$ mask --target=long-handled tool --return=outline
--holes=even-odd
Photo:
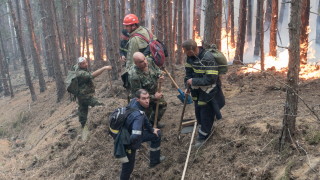
[[[170,74],[164,67],[163,69],[169,77],[172,82],[178,91],[179,93],[179,95],[177,96],[181,101],[182,102],[184,103],[185,95],[184,93],[179,87]],[[188,98],[187,104],[191,104],[192,103],[192,99],[190,95],[188,95],[188,96],[187,100]]]
[[[158,119],[159,105],[159,100],[157,100],[156,107],[155,116],[154,123],[153,127],[156,128],[157,128]],[[162,80],[158,79],[158,85],[157,92],[160,93],[161,91],[161,81]]]
[[[190,119],[183,120],[184,116],[184,115],[188,99],[190,91],[190,88],[188,87],[187,91],[185,95],[186,95],[186,98],[184,100],[184,105],[183,107],[181,116],[179,125],[178,134],[178,140],[180,140],[180,134],[183,133],[185,134],[191,132],[193,129],[189,126],[196,122],[196,120]],[[183,129],[181,128],[184,127]]]

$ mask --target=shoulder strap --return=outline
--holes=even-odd
[[[141,38],[147,42],[149,45],[149,41],[146,37],[139,33],[136,33],[132,34],[132,37],[137,36]]]

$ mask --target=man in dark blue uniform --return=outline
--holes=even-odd
[[[184,52],[187,56],[186,64],[185,65],[186,75],[184,80],[187,87],[191,87],[191,94],[194,101],[195,107],[195,113],[197,121],[199,125],[198,136],[195,146],[200,147],[208,137],[211,132],[212,126],[213,126],[214,118],[221,119],[220,109],[224,106],[225,102],[223,93],[221,87],[221,82],[219,76],[218,65],[212,53],[198,46],[194,40],[186,40],[182,45]]]
[[[125,146],[126,153],[128,158],[129,162],[123,163],[122,168],[120,179],[125,180],[129,179],[134,167],[136,150],[140,148],[141,143],[145,142],[150,141],[150,163],[149,165],[151,168],[154,167],[160,163],[160,144],[161,140],[160,130],[156,128],[152,128],[152,127],[144,113],[145,109],[149,107],[150,99],[149,93],[145,89],[140,89],[135,93],[135,98],[131,100],[128,106],[138,110],[133,112],[126,118],[125,126],[130,134],[130,145]]]

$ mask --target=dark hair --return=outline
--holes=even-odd
[[[187,40],[182,43],[182,48],[186,50],[196,50],[197,46],[197,44],[194,40],[190,39]]]
[[[141,94],[148,94],[148,91],[144,89],[140,89],[136,91],[135,96],[136,98],[140,98]]]

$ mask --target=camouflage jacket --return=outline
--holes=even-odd
[[[126,69],[129,70],[131,66],[135,65],[134,64],[133,61],[133,54],[136,52],[142,52],[142,54],[147,47],[148,45],[148,43],[140,37],[136,36],[134,36],[129,39],[129,42],[127,56]],[[140,27],[136,29],[136,30],[129,34],[132,35],[136,33],[137,33],[142,35],[148,39],[150,39],[147,29],[144,27],[140,26]],[[156,36],[153,35],[153,39],[157,39]]]
[[[83,69],[81,68],[77,65],[76,65],[72,68],[74,69],[78,68],[78,75],[77,75],[79,90],[79,95],[77,96],[93,96],[95,92],[95,87],[93,82],[93,78],[94,78],[90,72],[86,69]]]
[[[138,66],[133,66],[129,71],[129,79],[131,95],[131,97],[132,99],[134,95],[137,90],[141,89],[145,89],[150,93],[148,94],[153,95],[156,93],[157,89],[157,83],[158,79],[161,74],[161,71],[158,66],[156,66],[154,62],[152,60],[148,59],[148,68],[149,68],[148,72],[144,72],[137,67]]]

